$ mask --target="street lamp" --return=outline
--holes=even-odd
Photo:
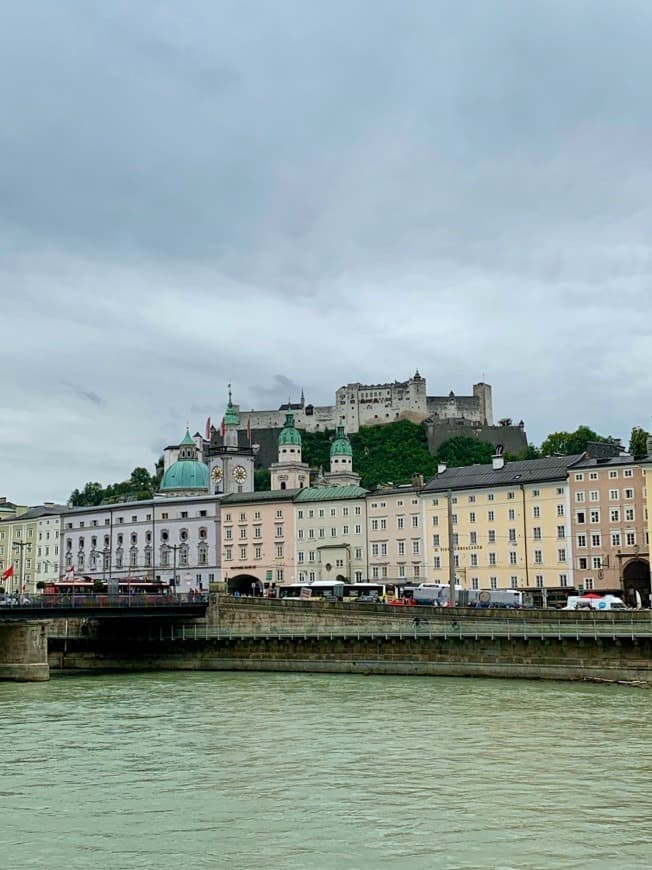
[[[23,553],[25,548],[30,546],[29,542],[17,541],[12,543],[13,548],[20,551],[20,565],[18,583],[19,584],[18,593],[21,595],[24,584],[24,577],[23,570],[24,558]]]
[[[173,583],[175,590],[175,594],[177,591],[177,578],[176,574],[177,562],[177,551],[182,547],[179,545],[172,545],[168,548],[173,550]]]

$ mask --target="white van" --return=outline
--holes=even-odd
[[[626,610],[628,609],[622,599],[617,596],[611,595],[605,595],[598,598],[578,596],[569,596],[566,605],[562,610],[596,610],[600,611],[615,610]]]

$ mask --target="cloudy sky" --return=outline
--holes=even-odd
[[[431,394],[466,393],[483,377],[493,385],[495,415],[524,419],[529,439],[539,444],[548,432],[586,425],[627,440],[632,425],[652,426],[649,375],[652,350],[652,115],[649,110],[652,75],[652,4],[647,0],[313,0],[149,0],[46,0],[38,3],[0,0],[0,412],[0,494],[18,502],[65,500],[76,485],[124,479],[135,465],[152,467],[163,446],[182,437],[186,420],[202,431],[207,415],[221,419],[229,380],[242,407],[274,407],[304,387],[308,402],[328,404],[340,384],[404,379],[420,368]]]

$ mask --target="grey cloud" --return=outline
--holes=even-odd
[[[466,393],[483,372],[494,386],[495,416],[524,417],[531,439],[582,423],[626,438],[631,425],[645,422],[648,392],[652,271],[652,119],[646,109],[652,69],[652,7],[647,0],[538,0],[471,3],[424,0],[367,0],[318,4],[297,0],[192,0],[182,5],[72,0],[40,7],[37,28],[29,4],[7,4],[0,36],[0,101],[11,122],[0,129],[0,283],[4,428],[0,428],[0,456],[12,456],[44,419],[62,458],[47,465],[47,496],[61,497],[88,479],[121,480],[136,464],[151,465],[165,444],[179,441],[186,421],[202,432],[206,416],[221,418],[229,379],[241,407],[275,407],[305,391],[308,402],[331,404],[336,386],[351,381],[377,382],[407,377],[418,365],[432,394]],[[13,459],[0,464],[3,488],[24,486]],[[30,484],[31,499],[43,498],[41,471]]]

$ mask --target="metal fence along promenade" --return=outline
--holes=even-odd
[[[337,640],[342,639],[357,640],[472,640],[489,639],[548,640],[591,639],[595,640],[642,639],[652,638],[652,614],[649,619],[605,618],[575,620],[569,619],[547,620],[471,618],[467,617],[444,620],[397,620],[395,624],[356,626],[339,625],[314,627],[227,629],[199,624],[169,626],[169,631],[162,630],[161,637],[178,640],[209,639],[233,641],[244,640]]]

